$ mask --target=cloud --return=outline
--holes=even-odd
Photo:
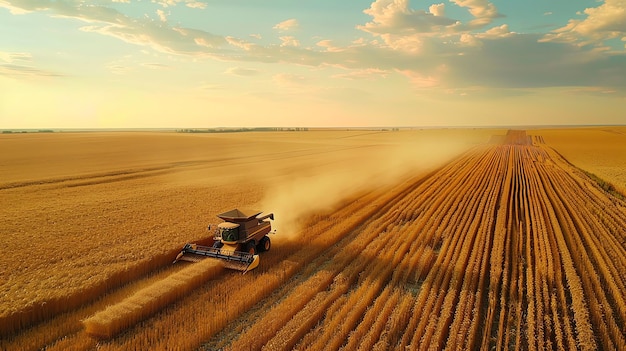
[[[589,96],[589,95],[606,97],[611,96],[619,92],[614,89],[610,89],[599,87],[586,87],[578,88],[574,87],[563,92],[571,95],[580,95]]]
[[[445,16],[445,4],[443,3],[439,3],[441,4],[434,4],[429,7],[429,12],[433,14],[435,16],[441,17]]]
[[[455,5],[466,9],[474,18],[466,23],[446,17],[446,4],[432,4],[427,10],[410,9],[408,0],[376,0],[364,12],[373,19],[357,28],[383,40],[380,44],[370,43],[366,45],[380,64],[372,67],[343,67],[357,69],[376,68],[393,71],[406,77],[415,87],[446,90],[485,87],[496,89],[512,89],[557,86],[605,86],[626,88],[626,64],[626,55],[619,53],[608,55],[597,50],[580,47],[564,41],[547,43],[541,35],[513,33],[506,24],[489,28],[494,19],[504,17],[491,2],[484,0],[450,0]],[[594,24],[602,29],[620,30],[626,23],[621,17],[622,12],[606,9],[614,0],[609,0],[597,10],[588,9],[584,12],[595,18]],[[385,49],[397,54],[393,57],[385,54]],[[611,14],[601,16],[605,21],[596,20],[602,12]],[[318,46],[328,47],[330,42],[321,42]],[[366,66],[366,61],[361,58],[360,63]],[[341,51],[343,56],[350,51]],[[367,51],[361,47],[356,51]]]
[[[288,31],[296,29],[299,27],[299,22],[295,19],[289,19],[275,25],[273,28],[282,31]]]
[[[184,3],[186,7],[192,8],[205,9],[207,5],[204,3],[199,1],[193,0],[152,0],[152,3],[155,3],[165,8],[168,7],[172,7],[176,6],[180,3]]]
[[[583,14],[587,16],[585,19],[570,19],[567,25],[557,29],[543,37],[543,41],[554,41],[576,43],[583,45],[593,43],[597,44],[609,39],[620,38],[626,38],[626,0],[606,0],[603,4],[597,7],[585,9]]]
[[[260,71],[253,69],[237,67],[233,67],[228,69],[224,72],[226,74],[244,77],[249,76],[254,76],[260,74]]]
[[[171,26],[158,22],[147,20],[132,20],[124,17],[124,20],[114,23],[100,23],[80,28],[83,31],[97,33],[104,35],[115,37],[126,42],[138,45],[148,46],[157,51],[168,53],[187,55],[202,55],[211,53],[207,49],[214,49],[227,43],[226,40],[220,36],[214,35],[204,31],[188,28]]]
[[[59,77],[64,75],[48,71],[42,70],[30,66],[7,64],[0,64],[0,75],[10,77]]]
[[[62,74],[38,68],[32,66],[33,58],[30,53],[18,52],[6,52],[0,51],[0,76],[15,78],[25,78],[48,77],[60,77],[64,75]]]
[[[0,0],[0,8],[7,8],[11,14],[16,15],[21,15],[26,14],[32,12],[36,10],[36,8],[29,9],[30,6],[19,6],[22,4],[19,4],[15,5],[9,2]]]
[[[137,19],[129,17],[112,8],[96,5],[85,5],[81,2],[72,3],[49,0],[15,0],[0,2],[0,6],[19,9],[25,12],[38,11],[48,11],[53,17],[70,18],[89,23],[90,24],[79,29],[83,31],[97,33],[117,38],[129,43],[150,47],[157,51],[176,54],[197,55],[207,54],[207,48],[213,49],[226,43],[224,38],[204,31],[188,28],[170,26],[160,21],[153,21],[147,18]],[[168,6],[173,5],[181,1],[175,0],[170,0],[162,3]]]
[[[460,87],[474,85],[496,88],[513,88],[579,86],[608,86],[626,88],[626,54],[607,55],[601,51],[590,50],[565,43],[540,42],[541,34],[512,34],[507,36],[492,37],[481,40],[481,46],[465,51],[463,55],[453,56],[444,61],[450,70],[446,76],[448,86]]]
[[[28,62],[32,61],[32,56],[30,53],[16,52],[4,52],[0,51],[0,60],[5,61],[3,62],[11,63],[17,61],[24,61]]]
[[[484,0],[450,0],[455,5],[467,9],[474,19],[466,23],[445,16],[447,6],[443,3],[430,5],[428,11],[409,8],[409,0],[376,0],[363,12],[373,17],[371,21],[356,27],[359,29],[381,38],[386,45],[394,49],[409,52],[416,54],[431,50],[442,43],[451,41],[449,39],[461,34],[486,28],[495,18],[503,17],[491,2]]]
[[[142,63],[141,66],[152,69],[165,69],[172,68],[168,65],[167,65],[159,63]]]
[[[372,17],[358,26],[363,36],[349,44],[340,44],[329,39],[320,40],[313,46],[304,46],[292,35],[282,35],[280,44],[262,45],[255,35],[247,39],[230,36],[223,37],[199,29],[187,28],[144,17],[134,19],[106,6],[86,6],[81,2],[64,2],[48,0],[0,0],[0,7],[8,8],[14,13],[41,11],[52,16],[76,19],[87,23],[81,30],[108,36],[158,51],[201,59],[235,62],[232,66],[250,63],[263,63],[305,66],[321,69],[331,67],[343,69],[343,74],[335,74],[333,78],[350,79],[371,79],[388,77],[394,75],[404,77],[416,87],[449,91],[474,91],[547,87],[598,87],[603,91],[626,92],[626,53],[606,50],[601,45],[582,45],[586,43],[598,43],[607,38],[626,38],[626,20],[622,20],[624,0],[609,0],[595,8],[585,10],[586,19],[569,20],[568,25],[548,35],[514,33],[507,24],[491,25],[493,20],[502,16],[490,1],[472,0],[458,0],[430,5],[424,10],[410,8],[408,0],[376,0],[364,12]],[[18,72],[38,72],[27,60],[33,59],[27,54],[0,53],[0,63],[4,62],[3,75]],[[471,20],[464,22],[448,17],[451,5],[466,9],[472,16]],[[257,70],[234,67],[224,73],[240,76],[253,76],[261,73]],[[281,32],[298,28],[298,20],[290,19],[273,27]],[[189,4],[194,2],[164,1],[164,5]],[[280,77],[273,79],[287,81],[288,77]],[[109,67],[121,72],[123,67]],[[40,75],[46,75],[46,70],[39,70]]]
[[[481,28],[491,23],[494,19],[502,16],[498,11],[495,5],[486,0],[450,0],[454,3],[461,7],[467,8],[470,13],[475,19],[469,22],[469,28]]]
[[[441,79],[434,75],[427,73],[423,73],[419,71],[407,70],[397,70],[397,72],[407,77],[415,87],[420,88],[432,88],[440,86],[440,81]]]
[[[157,15],[162,22],[167,22],[167,17],[164,12],[160,9],[157,9],[156,11]]]
[[[316,43],[317,46],[325,49],[325,51],[330,52],[340,52],[344,50],[344,48],[337,46],[335,46],[332,42],[332,40],[322,40]]]
[[[207,6],[207,4],[199,1],[191,1],[186,3],[186,6],[190,8],[201,9],[205,9]]]
[[[287,46],[296,47],[300,46],[300,43],[295,37],[291,36],[281,36],[280,38],[281,42],[280,46],[285,47]]]
[[[106,66],[109,71],[114,74],[119,75],[123,75],[128,73],[132,70],[131,67],[118,63],[111,63]]]
[[[349,71],[348,73],[336,74],[331,77],[352,80],[364,80],[373,79],[384,78],[388,76],[390,72],[386,70],[383,70],[375,68],[370,68],[366,69],[358,69]]]
[[[408,0],[377,0],[371,4],[370,8],[362,11],[372,17],[372,21],[356,27],[364,31],[375,35],[388,34],[398,34],[405,35],[419,33],[431,33],[456,24],[457,21],[440,15],[444,13],[444,4],[433,5],[429,8],[436,13],[433,13],[422,10],[416,10],[410,9]]]
[[[242,49],[246,51],[249,51],[259,46],[257,44],[251,43],[245,40],[229,36],[225,38],[228,43],[229,44],[237,48]]]
[[[511,32],[508,25],[507,24],[503,24],[503,25],[495,27],[493,27],[486,31],[485,32],[476,34],[477,37],[482,38],[488,38],[509,37],[515,34],[516,33]]]

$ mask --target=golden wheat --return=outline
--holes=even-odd
[[[477,145],[425,178],[419,176],[391,188],[365,191],[338,206],[302,218],[299,241],[278,241],[270,253],[264,254],[260,268],[243,276],[232,272],[213,275],[211,283],[195,288],[204,278],[189,280],[179,274],[195,266],[200,276],[211,271],[199,265],[187,267],[152,285],[137,290],[125,298],[111,298],[115,304],[85,320],[85,332],[113,338],[97,342],[101,350],[130,349],[213,349],[217,348],[285,350],[296,349],[389,350],[411,348],[460,349],[626,349],[624,325],[626,318],[625,278],[621,273],[626,269],[625,202],[606,193],[594,181],[568,163],[540,136],[530,136],[522,131],[510,131],[499,144]],[[57,349],[93,349],[95,341],[71,326],[66,337],[58,341],[34,341],[31,345],[47,345]],[[13,346],[11,341],[0,340],[0,347]],[[124,277],[114,279],[111,285],[120,286]]]

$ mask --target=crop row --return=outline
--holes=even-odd
[[[365,225],[357,229],[359,243],[342,243],[342,250],[334,254],[323,268],[327,283],[305,294],[294,289],[272,307],[266,318],[248,324],[241,336],[230,345],[231,349],[264,348],[269,350],[308,349],[441,349],[506,349],[527,350],[550,349],[624,349],[624,278],[618,274],[625,268],[623,203],[609,197],[538,138],[531,138],[521,131],[505,137],[503,144],[473,149],[428,179]],[[282,320],[273,325],[265,338],[255,343],[251,341],[279,314]],[[301,279],[303,285],[314,284],[314,280]],[[313,271],[307,279],[318,279]]]

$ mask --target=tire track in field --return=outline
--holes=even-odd
[[[118,182],[152,177],[175,173],[185,170],[219,168],[262,163],[272,161],[277,161],[347,151],[355,149],[374,147],[369,145],[364,146],[344,147],[318,151],[303,150],[287,151],[261,155],[215,158],[202,160],[184,161],[149,167],[126,169],[110,172],[97,173],[73,176],[42,179],[31,180],[22,182],[13,182],[0,184],[0,191],[4,190],[29,187],[64,188],[78,187]]]

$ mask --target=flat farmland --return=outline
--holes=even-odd
[[[133,133],[24,134],[0,136],[0,228],[2,232],[2,276],[7,277],[0,286],[0,348],[9,350],[172,349],[234,350],[405,349],[625,349],[626,317],[626,204],[566,160],[540,131],[468,130],[385,131],[328,131],[214,134]],[[255,207],[276,214],[272,251],[262,254],[260,267],[247,274],[224,270],[211,263],[170,265],[184,242],[208,240],[207,223],[217,224],[216,214],[235,207]],[[613,154],[617,163],[624,156]]]
[[[626,193],[626,146],[626,127],[597,127],[537,130],[532,132],[544,137],[547,143],[553,147],[569,161],[576,166],[594,174],[615,186],[622,194]]]

